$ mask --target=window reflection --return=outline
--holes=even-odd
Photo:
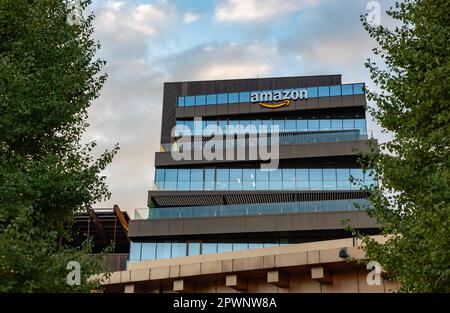
[[[242,103],[250,102],[250,92],[241,92],[239,93],[229,93],[188,96],[181,96],[177,98],[177,107],[185,107],[205,105],[227,104]],[[329,86],[311,87],[307,88],[308,98],[335,96],[339,96],[358,95],[365,94],[364,85],[363,83],[359,83],[355,84],[350,84]]]
[[[142,260],[154,260],[156,257],[156,243],[142,243]]]
[[[158,168],[155,177],[155,184],[158,190],[295,190],[343,190],[356,189],[350,188],[349,181],[351,175],[364,185],[375,184],[374,175],[364,174],[362,169],[354,168],[313,168],[309,169],[293,168],[278,169],[270,171],[266,171],[259,168],[235,168],[231,169],[225,168],[187,169],[183,168],[179,169],[174,168],[164,169]]]

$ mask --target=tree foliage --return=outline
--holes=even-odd
[[[401,292],[450,292],[450,286],[450,89],[450,2],[446,0],[408,0],[399,2],[386,13],[396,22],[397,27],[372,26],[362,17],[364,27],[379,46],[372,51],[384,61],[379,65],[369,59],[366,64],[373,80],[381,91],[368,93],[368,98],[376,104],[370,111],[377,122],[386,130],[393,133],[394,139],[374,149],[362,159],[368,170],[374,170],[377,174],[380,184],[370,189],[373,206],[367,211],[383,226],[382,233],[392,235],[385,244],[379,244],[367,237],[363,237],[368,257],[381,263],[383,267],[401,286]]]
[[[71,225],[75,212],[85,210],[98,201],[109,197],[105,179],[100,173],[111,161],[118,148],[106,151],[97,158],[92,155],[95,141],[82,146],[81,137],[87,126],[87,109],[97,96],[107,76],[100,73],[105,62],[94,57],[100,45],[92,39],[94,15],[84,16],[79,23],[68,23],[68,17],[76,13],[61,0],[0,0],[0,292],[23,292],[88,291],[98,287],[98,281],[86,281],[87,277],[105,270],[99,258],[89,257],[90,246],[86,244],[78,249],[69,247]],[[82,285],[74,287],[66,285],[67,265],[68,260],[78,261],[81,265]],[[90,0],[80,2],[82,11],[90,4]]]

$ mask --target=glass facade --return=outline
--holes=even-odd
[[[373,175],[368,172],[364,173],[362,169],[356,168],[313,168],[307,169],[292,168],[278,169],[271,171],[264,171],[259,168],[223,168],[197,169],[175,168],[157,168],[155,176],[155,186],[156,190],[176,190],[180,191],[197,190],[359,190],[362,186],[350,183],[350,176],[355,178],[366,187],[376,183]]]
[[[223,134],[246,132],[259,132],[260,129],[270,133],[272,127],[276,125],[279,132],[295,132],[318,131],[343,130],[359,130],[362,134],[367,132],[366,121],[363,117],[359,119],[277,119],[255,120],[203,120],[196,125],[194,125],[194,120],[177,120],[176,125],[175,136],[179,136],[188,129],[190,134],[202,134],[205,130],[215,131],[216,127],[219,126]],[[261,126],[266,126],[266,129],[261,128]]]
[[[297,213],[320,212],[352,211],[356,210],[360,207],[369,207],[369,201],[365,198],[360,199],[345,199],[327,200],[274,203],[244,204],[227,205],[205,206],[181,207],[172,207],[137,209],[135,213],[135,218],[142,219],[156,219],[185,218],[202,217],[227,216],[247,216],[251,215],[280,214]]]
[[[250,98],[251,92],[241,92],[239,93],[233,93],[211,94],[207,95],[185,96],[178,97],[177,106],[180,107],[185,107],[209,105],[226,104],[246,103],[250,102]],[[365,93],[365,87],[363,83],[359,83],[355,84],[349,84],[329,86],[312,87],[306,88],[309,98],[336,96],[361,95]],[[278,91],[287,91],[298,90],[296,89],[286,89],[284,90],[273,90],[273,92]],[[272,92],[270,89],[265,91],[257,91],[260,92]]]
[[[285,245],[286,240],[278,240],[278,239],[273,242],[265,242],[259,243],[251,242],[247,243],[237,242],[185,242],[175,241],[153,242],[131,242],[130,251],[130,262],[154,260],[188,256],[204,254],[220,253],[227,252],[271,247]]]

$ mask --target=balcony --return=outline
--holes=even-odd
[[[278,214],[301,213],[323,212],[354,211],[358,210],[358,206],[366,207],[370,204],[368,199],[363,198],[359,199],[345,199],[333,200],[311,201],[276,203],[250,204],[227,205],[207,206],[177,207],[135,209],[135,219],[167,219],[188,218],[209,217],[232,216],[244,216]]]
[[[272,141],[270,134],[264,134],[263,140],[257,140],[260,138],[260,134],[254,133],[248,134],[236,134],[237,139],[233,138],[232,139],[226,138],[220,140],[210,139],[207,137],[187,137],[179,139],[171,144],[161,144],[160,148],[160,152],[182,151],[192,151],[199,148],[203,149],[206,143],[213,143],[218,147],[229,147],[244,148],[271,145]],[[372,138],[372,131],[363,131],[354,129],[356,130],[342,130],[320,131],[296,132],[286,132],[278,134],[278,145],[284,145],[319,143],[349,141],[367,140]]]

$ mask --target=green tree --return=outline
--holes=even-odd
[[[61,0],[0,0],[0,292],[54,292],[89,291],[99,287],[99,280],[87,280],[91,275],[105,271],[101,258],[89,257],[90,247],[89,242],[79,248],[69,248],[71,225],[75,213],[87,209],[95,202],[110,197],[104,178],[100,173],[111,161],[118,148],[106,151],[97,158],[91,155],[96,142],[81,145],[81,137],[87,126],[87,111],[93,99],[97,98],[106,76],[101,74],[101,69],[105,62],[94,57],[100,45],[92,39],[94,15],[81,17]],[[66,277],[69,272],[66,268],[68,261],[80,262],[82,281],[80,286],[69,286],[66,282]],[[83,12],[91,2],[82,0],[79,7]],[[68,19],[72,16],[81,18],[77,20]]]
[[[378,187],[370,188],[373,207],[367,210],[382,226],[382,235],[392,235],[385,244],[380,244],[367,237],[363,237],[368,258],[380,262],[384,270],[400,283],[402,292],[450,292],[450,284],[450,114],[450,0],[407,0],[396,4],[386,12],[396,23],[397,27],[372,26],[362,17],[363,24],[369,35],[377,41],[378,45],[373,51],[383,62],[379,65],[369,59],[366,65],[370,71],[372,79],[381,91],[368,93],[368,97],[376,105],[370,110],[377,122],[385,129],[393,133],[394,139],[375,148],[362,159],[367,170],[376,172],[380,183]]]

